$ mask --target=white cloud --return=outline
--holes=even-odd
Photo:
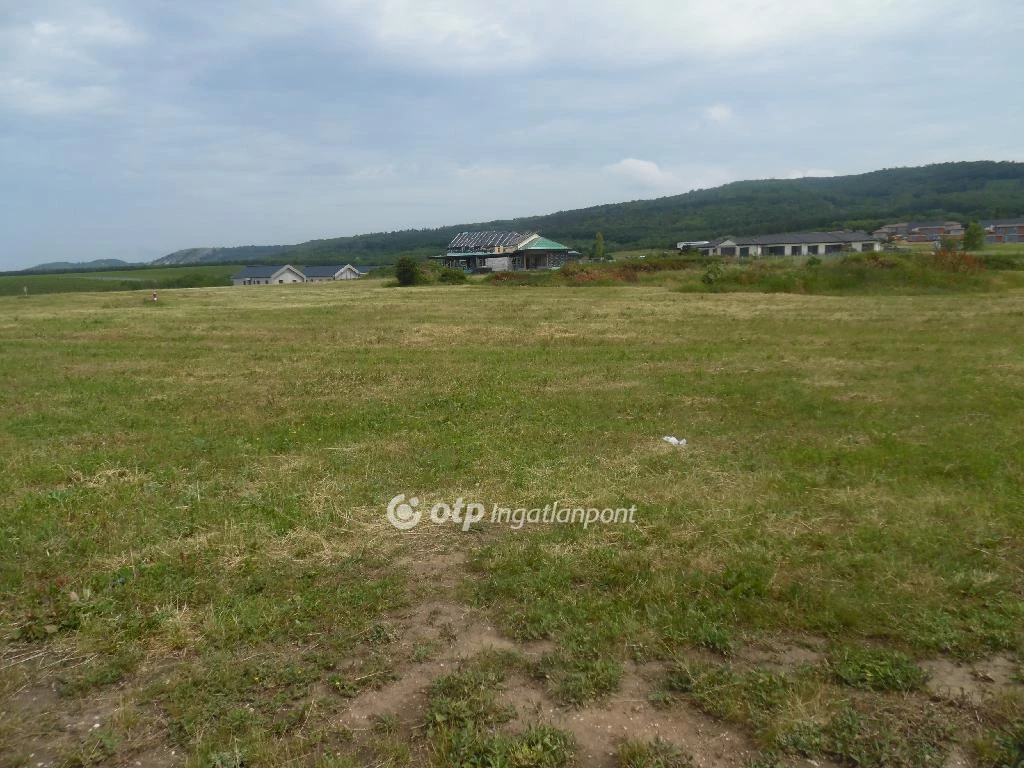
[[[104,11],[72,8],[64,17],[44,16],[21,24],[0,29],[0,70],[5,74],[0,80],[0,105],[27,113],[42,114],[89,111],[107,107],[116,99],[120,70],[104,60],[108,53],[139,45],[147,39],[143,32],[124,20]]]
[[[1021,105],[998,96],[1012,91],[1020,56],[1010,37],[1024,22],[1024,5],[997,0],[998,14],[960,8],[953,0],[614,0],[521,0],[510,6],[471,0],[232,0],[34,0],[0,11],[0,149],[4,164],[5,226],[23,259],[52,260],[38,246],[46,236],[62,248],[97,255],[110,244],[166,242],[167,250],[205,243],[292,242],[318,236],[485,220],[679,192],[745,178],[833,174],[815,164],[835,161],[838,173],[933,160],[1019,157]],[[988,15],[1004,21],[989,32],[993,44],[950,55]],[[993,119],[973,123],[942,108],[950,102],[987,108]],[[923,39],[919,20],[934,16],[944,21]],[[50,226],[59,207],[63,227]]]
[[[639,185],[651,188],[678,188],[682,183],[675,174],[661,169],[657,163],[651,161],[634,158],[626,158],[604,168],[606,171]]]
[[[558,62],[593,68],[652,65],[677,60],[729,57],[734,60],[761,61],[768,46],[786,45],[771,52],[776,58],[796,49],[805,57],[809,49],[835,46],[837,39],[849,49],[920,23],[920,19],[941,13],[945,24],[954,25],[968,18],[954,0],[846,0],[834,3],[806,0],[563,0],[556,13],[560,23],[552,23],[552,7],[547,0],[526,0],[504,5],[482,0],[311,0],[327,22],[380,55],[440,70],[473,71],[515,70]],[[851,19],[871,19],[870,23],[851,26]]]
[[[730,121],[733,116],[733,109],[727,104],[718,103],[705,108],[704,113],[706,119],[712,122],[723,123]]]
[[[18,111],[33,114],[50,114],[96,110],[110,105],[116,97],[110,88],[92,85],[63,87],[43,81],[37,81],[14,77],[0,78],[0,105],[6,104]]]
[[[385,164],[364,167],[356,170],[347,175],[350,181],[361,182],[369,183],[386,181],[394,178],[398,171],[394,163],[383,163]]]
[[[456,178],[462,179],[509,182],[522,172],[517,168],[501,166],[473,165],[468,167],[459,167],[454,169],[453,173]]]

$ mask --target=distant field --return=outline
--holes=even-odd
[[[128,292],[0,297],[0,766],[563,766],[809,766],[1016,766],[1024,756],[1024,482],[1020,437],[1024,416],[1024,291],[1004,281],[997,290],[909,296],[682,292],[671,285],[514,288],[484,284],[397,289],[380,282],[163,291],[156,305]],[[637,509],[633,524],[477,524],[466,531],[426,520],[404,533],[386,522],[385,507],[399,493],[426,515],[435,503]]]
[[[26,287],[30,295],[56,293],[160,289],[170,287],[195,287],[230,284],[229,277],[241,268],[237,265],[210,265],[163,268],[29,275],[0,275],[0,296],[23,295]]]

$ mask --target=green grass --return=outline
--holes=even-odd
[[[200,265],[191,266],[79,272],[73,273],[14,275],[0,275],[0,296],[25,296],[25,287],[30,297],[40,294],[60,293],[145,290],[149,291],[174,288],[219,286],[230,285],[229,277],[241,268],[236,265]]]
[[[752,260],[716,259],[690,253],[625,259],[610,263],[570,263],[556,271],[499,273],[487,276],[484,281],[505,287],[605,287],[627,284],[662,287],[688,293],[758,292],[827,295],[903,295],[975,292],[995,292],[1024,287],[1024,261],[1012,251],[995,251],[946,263],[938,262],[932,250],[911,253],[839,254],[817,258],[769,258]]]
[[[1019,457],[1024,408],[1024,292],[986,273],[990,288],[917,295],[825,295],[683,292],[658,284],[517,290],[485,283],[398,289],[374,281],[261,289],[164,290],[156,306],[129,292],[0,297],[0,712],[0,766],[19,765],[44,745],[68,764],[145,762],[150,749],[176,750],[188,766],[415,764],[494,759],[521,765],[565,765],[579,749],[555,723],[508,711],[503,692],[513,671],[530,680],[554,707],[586,708],[615,697],[632,663],[667,664],[659,699],[669,708],[688,702],[744,733],[769,759],[826,758],[848,765],[939,764],[953,743],[976,765],[1009,765],[1024,721],[1017,688],[967,709],[929,698],[920,662],[935,658],[979,660],[999,653],[1020,665],[1024,643],[1024,478]],[[386,524],[383,507],[397,493],[418,495],[426,505],[461,497],[509,506],[639,506],[635,526],[482,526],[470,533],[425,522],[408,534]],[[450,639],[424,636],[402,618],[446,588],[514,643],[547,642],[528,660],[440,668]],[[419,669],[431,671],[421,708],[352,734],[336,724],[343,713]],[[807,641],[829,650],[806,669],[778,669],[748,662],[743,651],[759,643]],[[52,712],[118,710],[95,735],[77,734],[23,704],[24,691],[56,691]],[[465,555],[436,571],[424,571],[436,554]],[[661,442],[669,433],[689,440],[684,449]],[[678,759],[653,750],[651,765]]]
[[[621,768],[692,768],[693,762],[679,748],[664,740],[657,739],[651,742],[627,741],[620,745],[617,756]]]
[[[484,657],[481,661],[467,669],[438,678],[430,687],[425,726],[434,764],[442,768],[453,766],[535,766],[539,768],[558,768],[571,762],[574,744],[572,736],[546,725],[532,725],[515,734],[497,728],[515,717],[515,709],[498,703],[497,696],[505,680],[505,659]]]
[[[903,654],[885,650],[842,648],[833,654],[828,663],[829,669],[837,681],[856,688],[880,691],[899,691],[906,692],[923,689],[927,677],[925,673]]]

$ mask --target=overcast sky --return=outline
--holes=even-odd
[[[121,258],[138,262],[193,246],[288,243],[365,232],[462,223],[668,195],[739,179],[852,173],[893,166],[968,159],[1024,160],[1024,6],[1017,0],[521,0],[506,4],[481,0],[31,0],[0,0],[0,270],[65,259]]]

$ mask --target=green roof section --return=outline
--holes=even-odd
[[[528,243],[522,250],[562,250],[566,251],[570,250],[568,247],[555,241],[543,237],[539,237]]]
[[[504,254],[496,254],[491,251],[471,251],[467,252],[448,252],[441,254],[428,256],[432,258],[440,259],[458,257],[493,257],[502,255]]]

